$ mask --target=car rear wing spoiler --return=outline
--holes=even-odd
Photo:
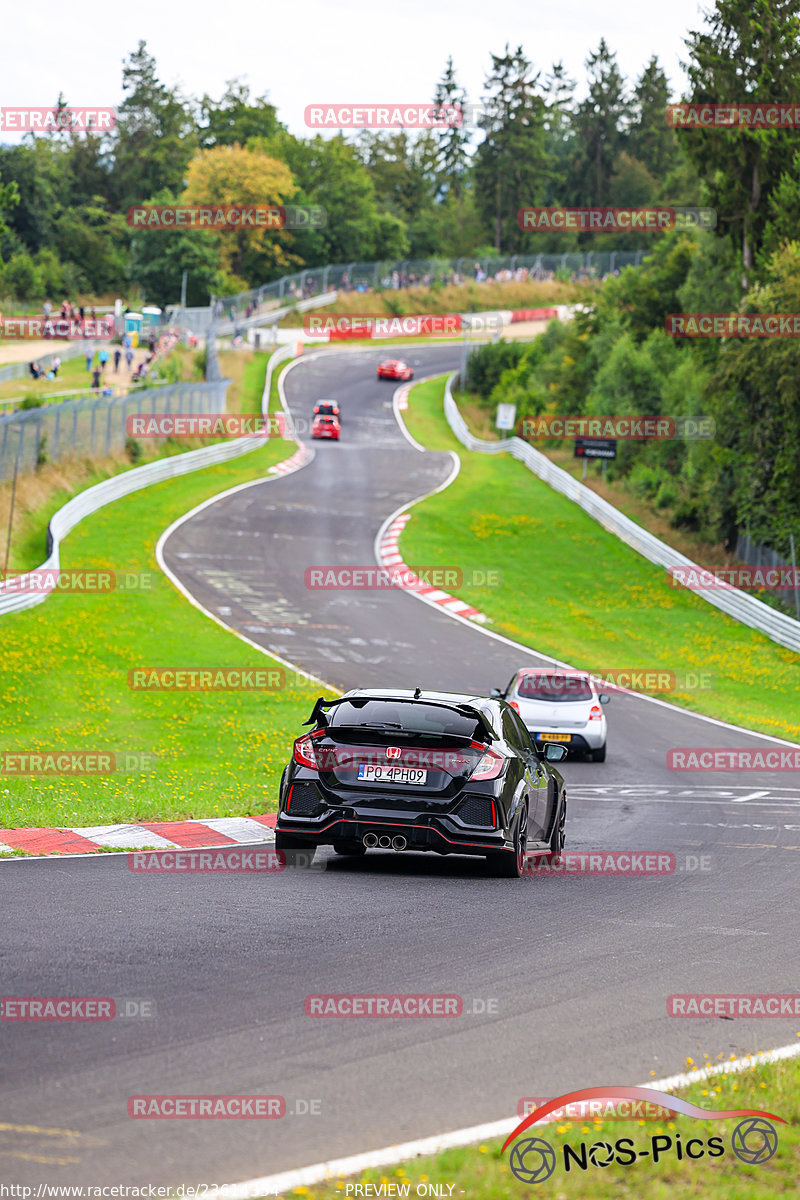
[[[493,740],[496,735],[482,711],[469,705],[449,703],[445,701],[429,700],[418,698],[382,696],[378,699],[396,703],[412,703],[450,709],[460,714],[477,720],[489,740]],[[310,716],[303,724],[304,726],[321,725],[327,728],[328,718],[327,709],[344,702],[353,704],[364,703],[377,698],[368,696],[362,697],[345,696],[330,700],[320,697],[316,700]]]

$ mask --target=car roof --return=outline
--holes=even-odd
[[[520,678],[527,676],[540,676],[544,675],[555,676],[566,676],[590,679],[590,672],[578,669],[554,667],[546,667],[530,667],[520,668],[515,675]]]

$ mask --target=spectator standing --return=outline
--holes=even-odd
[[[114,371],[116,375],[119,371],[119,367],[122,355],[121,349],[119,347],[114,350]]]
[[[131,346],[129,342],[125,352],[126,363],[129,373],[131,373],[134,354]]]
[[[95,368],[92,374],[92,389],[100,389],[100,368]]]
[[[108,351],[105,347],[99,350],[98,357],[100,369],[103,374],[110,356]]]
[[[92,363],[94,355],[94,353],[91,349],[86,352],[86,367],[87,371],[91,371],[92,367]]]
[[[53,372],[54,377],[56,377],[60,368],[61,364],[61,360],[59,355],[55,355],[52,360],[51,368]]]
[[[49,320],[51,315],[52,309],[52,305],[49,299],[45,299],[43,306],[43,312],[45,320]]]

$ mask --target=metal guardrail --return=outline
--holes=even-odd
[[[664,568],[680,567],[701,572],[703,568],[642,528],[522,439],[516,437],[496,442],[487,442],[472,435],[459,411],[452,393],[452,381],[455,376],[449,376],[445,389],[444,410],[448,425],[456,437],[467,449],[484,453],[510,453],[547,484],[576,503],[606,529],[651,562]],[[724,585],[712,590],[698,590],[694,593],[738,621],[763,633],[778,644],[800,653],[800,622],[734,587]]]
[[[127,437],[126,422],[127,415],[154,413],[201,413],[216,414],[224,411],[226,386],[220,381],[213,383],[177,383],[149,389],[138,389],[130,394],[108,398],[95,394],[56,404],[46,404],[30,409],[18,409],[0,417],[0,483],[18,472],[33,470],[44,461],[55,461],[65,457],[106,455],[125,446]]]
[[[48,526],[48,558],[34,571],[38,572],[59,571],[59,542],[82,520],[113,501],[154,484],[242,456],[264,444],[259,438],[243,437],[165,458],[130,470],[89,488],[75,496],[55,513]],[[10,581],[12,588],[0,581],[0,615],[33,607],[43,602],[49,593],[38,591],[24,592],[25,581],[33,572],[26,572]],[[270,356],[262,402],[262,412],[268,405],[273,370],[282,362],[293,357],[293,347],[286,345]]]

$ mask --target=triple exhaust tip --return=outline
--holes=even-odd
[[[403,851],[407,846],[407,839],[400,835],[391,838],[387,835],[379,836],[372,832],[368,832],[362,839],[363,843],[366,848],[372,848],[377,847],[385,849],[393,849],[396,851]]]

